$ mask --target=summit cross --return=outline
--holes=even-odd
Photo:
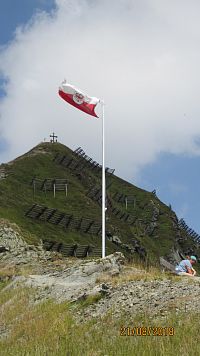
[[[58,136],[56,135],[55,135],[54,131],[52,135],[50,135],[51,140],[50,138],[50,142],[53,143],[57,142],[57,140]]]

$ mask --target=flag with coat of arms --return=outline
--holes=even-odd
[[[99,99],[94,97],[90,97],[82,92],[82,91],[76,88],[72,85],[71,85],[64,80],[60,86],[59,89],[59,93],[60,97],[73,106],[86,113],[95,117],[98,117],[96,113],[95,114],[95,109],[96,105],[101,101]]]

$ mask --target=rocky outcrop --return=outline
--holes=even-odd
[[[146,280],[145,276],[145,272],[132,268],[132,281],[127,278],[127,282],[116,285],[112,283],[112,276],[120,275],[123,279],[127,272],[123,268],[124,258],[121,253],[116,253],[105,258],[86,262],[84,261],[76,261],[75,265],[61,271],[40,275],[31,275],[21,280],[26,285],[37,289],[37,294],[34,302],[37,303],[44,299],[53,298],[57,303],[67,300],[73,303],[85,299],[89,296],[99,296],[97,302],[83,309],[78,309],[74,316],[78,322],[82,322],[86,319],[95,318],[101,319],[108,311],[112,311],[112,315],[118,319],[122,313],[134,315],[141,313],[149,313],[153,317],[157,315],[165,316],[171,308],[176,312],[183,311],[198,310],[200,306],[200,295],[199,291],[200,285],[200,277],[195,277],[189,281],[187,277],[174,277],[174,280],[169,279],[163,273],[163,280]],[[137,280],[137,275],[141,275],[141,280]],[[20,283],[18,278],[17,283]]]
[[[121,252],[117,252],[102,259],[93,260],[88,262],[82,261],[75,261],[74,266],[58,271],[36,275],[31,275],[26,278],[22,278],[21,281],[30,287],[39,288],[40,292],[39,295],[40,295],[39,299],[53,297],[58,302],[65,300],[69,300],[73,301],[91,294],[101,293],[102,285],[97,283],[96,282],[103,273],[107,273],[110,277],[118,275],[122,269],[122,267],[125,259]]]
[[[187,278],[175,276],[173,281],[164,274],[162,280],[151,279],[147,280],[145,270],[141,271],[135,268],[123,267],[125,259],[121,252],[117,252],[104,258],[86,260],[74,259],[60,259],[61,265],[57,265],[53,264],[52,253],[43,250],[42,245],[38,246],[30,245],[26,242],[17,226],[8,223],[4,221],[0,221],[0,260],[1,266],[27,264],[27,263],[41,267],[26,275],[19,275],[15,274],[9,279],[10,283],[4,288],[16,288],[24,285],[36,289],[31,302],[38,303],[46,299],[52,298],[58,303],[64,301],[68,301],[72,303],[85,299],[89,296],[95,296],[96,303],[81,309],[79,308],[74,316],[78,322],[95,317],[99,320],[108,312],[112,311],[113,317],[120,318],[123,312],[133,316],[139,313],[150,313],[153,317],[157,315],[165,316],[171,308],[176,312],[182,311],[199,310],[200,304],[200,277],[193,277],[189,282]],[[178,259],[178,252],[173,250],[173,257]],[[118,284],[113,283],[113,279],[119,282],[121,278],[125,281]]]
[[[158,226],[158,220],[160,212],[159,205],[160,204],[156,204],[153,200],[150,200],[150,202],[148,206],[151,209],[152,213],[151,220],[147,225],[146,230],[145,228],[145,233],[151,237],[154,232],[154,231]]]
[[[17,225],[9,223],[9,222],[4,220],[0,220],[0,262],[5,262],[13,264],[13,265],[17,265],[31,263],[31,261],[41,260],[49,260],[53,254],[47,251],[44,251],[42,244],[36,246],[28,244],[24,239],[20,230]]]
[[[107,297],[103,298],[97,303],[90,306],[82,312],[79,312],[78,320],[81,321],[92,318],[102,318],[108,311],[112,311],[112,316],[119,319],[122,313],[134,316],[139,313],[149,313],[154,318],[157,314],[165,317],[169,310],[174,310],[174,312],[184,311],[199,310],[200,306],[200,296],[199,292],[200,288],[200,277],[195,277],[189,284],[187,277],[175,282],[167,279],[162,281],[157,280],[151,281],[133,281],[114,288],[112,287],[108,288],[107,293]]]
[[[7,174],[6,170],[5,165],[1,164],[3,165],[0,165],[0,180],[3,179],[5,179],[7,176]]]

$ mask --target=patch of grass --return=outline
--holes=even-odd
[[[2,280],[4,281],[0,280],[0,291],[4,288],[9,284],[9,281],[7,280]]]
[[[0,265],[0,278],[1,280],[8,279],[12,278],[15,274],[16,276],[16,266],[9,266],[2,264],[4,265]]]
[[[96,279],[96,284],[103,283],[111,283],[113,287],[114,286],[120,285],[126,283],[134,281],[138,281],[142,280],[145,281],[160,280],[164,280],[169,279],[175,281],[181,280],[181,277],[168,273],[169,272],[164,273],[159,270],[159,269],[152,267],[145,270],[145,269],[138,268],[138,264],[137,267],[133,267],[127,266],[124,268],[123,272],[118,275],[112,276],[109,274],[104,273]]]
[[[124,265],[122,270],[119,275],[115,275],[113,276],[108,273],[102,273],[96,280],[96,284],[103,283],[111,283],[112,286],[115,286],[134,281],[138,281],[142,280],[144,281],[165,280],[169,280],[175,283],[177,283],[183,280],[183,277],[179,276],[168,271],[161,271],[160,266],[157,267],[146,263],[146,262],[139,261],[135,262],[129,262]],[[187,281],[188,284],[199,283],[198,279],[189,278]]]
[[[38,266],[28,265],[23,265],[23,264],[18,266],[16,265],[9,265],[1,264],[0,267],[0,280],[9,280],[13,278],[15,276],[27,276],[34,273],[37,267]]]
[[[75,303],[76,305],[77,306],[84,309],[85,308],[91,305],[96,303],[100,300],[102,299],[103,295],[100,294],[100,293],[96,293],[98,294],[91,295],[84,298],[83,298]]]
[[[5,336],[0,339],[0,355],[17,356],[27,355],[34,356],[46,355],[59,356],[103,356],[107,355],[112,356],[116,355],[119,356],[140,355],[147,356],[172,356],[176,355],[191,356],[200,354],[199,337],[199,313],[189,313],[175,314],[174,310],[168,314],[165,318],[158,316],[154,319],[149,315],[145,314],[134,316],[121,314],[120,318],[116,318],[112,310],[103,318],[94,319],[80,324],[75,322],[72,314],[67,303],[56,304],[50,300],[40,304],[35,305],[29,302],[30,297],[34,292],[30,289],[22,289],[3,291],[0,292],[0,311],[1,315],[0,324],[0,328]],[[149,330],[149,335],[145,332],[145,328]]]

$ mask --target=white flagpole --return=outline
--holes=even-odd
[[[105,256],[105,211],[106,207],[105,206],[105,147],[104,128],[104,101],[101,102],[102,106],[102,258],[106,257]]]

